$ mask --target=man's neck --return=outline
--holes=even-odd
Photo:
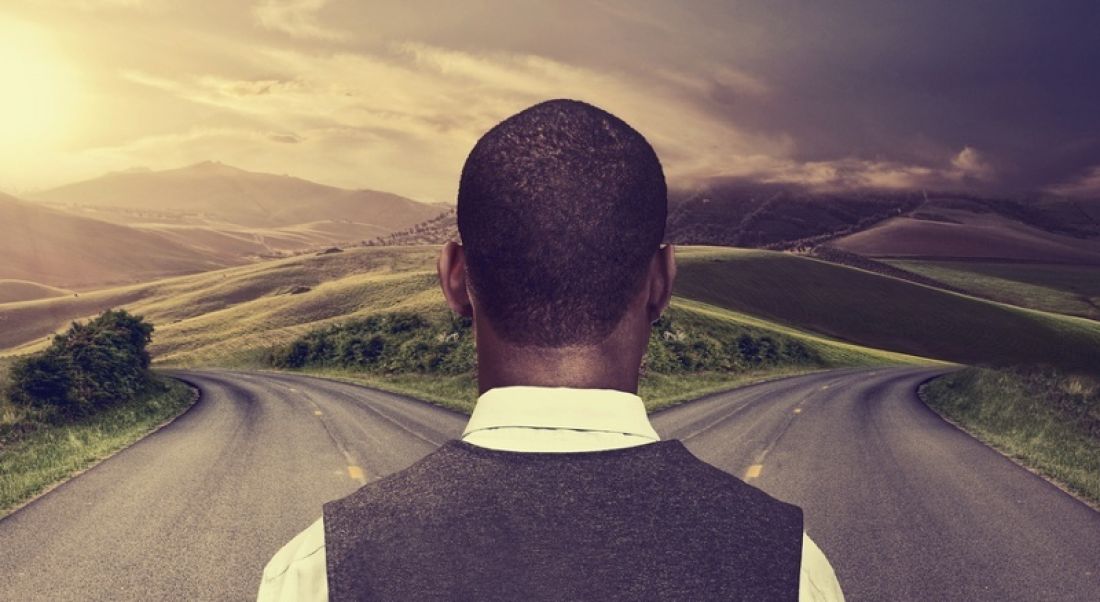
[[[495,350],[478,348],[478,371],[479,395],[495,387],[523,385],[530,386],[614,389],[637,394],[639,376],[637,366],[630,367],[631,359],[620,354],[606,353],[591,347],[551,349],[535,349],[506,346]]]

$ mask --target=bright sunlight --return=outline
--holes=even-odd
[[[74,73],[44,32],[25,23],[0,17],[0,132],[4,133],[0,147],[5,155],[54,146],[63,139],[67,129],[74,120],[76,108],[76,82]]]

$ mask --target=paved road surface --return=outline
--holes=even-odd
[[[352,492],[360,483],[401,469],[461,432],[466,417],[401,397],[350,385],[302,376],[220,371],[187,372],[185,378],[203,390],[202,401],[177,421],[0,522],[0,600],[248,599],[254,597],[262,565],[284,542],[319,516],[321,503]],[[652,420],[663,438],[680,438],[698,456],[804,508],[808,531],[831,558],[849,600],[1100,600],[1100,515],[938,419],[914,397],[914,386],[936,372],[923,369],[880,369],[828,372],[764,383],[709,397],[656,414]]]

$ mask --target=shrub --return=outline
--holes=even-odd
[[[120,402],[133,399],[147,390],[151,381],[149,370],[150,358],[146,348],[151,339],[154,326],[122,310],[109,310],[85,324],[74,322],[65,333],[55,336],[46,350],[18,360],[12,367],[7,393],[13,403],[45,410],[48,417],[54,419],[78,418]]]
[[[357,321],[335,325],[309,333],[287,345],[269,351],[268,363],[283,368],[299,368],[307,366],[349,368],[382,374],[411,373],[453,375],[469,373],[475,369],[476,357],[470,320],[453,315],[447,318],[431,318],[408,312],[380,313]],[[822,365],[822,361],[816,354],[795,339],[765,334],[720,320],[714,320],[670,309],[653,327],[642,367],[643,371],[671,374],[711,371],[730,372],[771,367],[782,364]]]
[[[473,336],[470,319],[456,316],[433,320],[412,312],[393,312],[373,315],[363,319],[332,326],[306,334],[288,345],[272,349],[267,359],[271,365],[284,368],[299,368],[307,366],[354,368],[377,373],[411,373],[459,374],[471,372],[474,368]]]

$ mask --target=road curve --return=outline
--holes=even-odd
[[[200,402],[176,421],[0,522],[0,600],[156,599],[219,600],[253,598],[263,564],[288,539],[318,517],[322,503],[349,493],[364,482],[401,469],[461,432],[466,417],[415,400],[344,383],[296,375],[203,370],[177,374],[202,390]],[[832,371],[762,383],[715,395],[654,414],[651,420],[663,438],[680,438],[699,457],[805,509],[807,530],[830,557],[849,600],[1095,600],[1100,594],[1100,515],[939,419],[914,396],[914,387],[937,371],[903,368]]]

